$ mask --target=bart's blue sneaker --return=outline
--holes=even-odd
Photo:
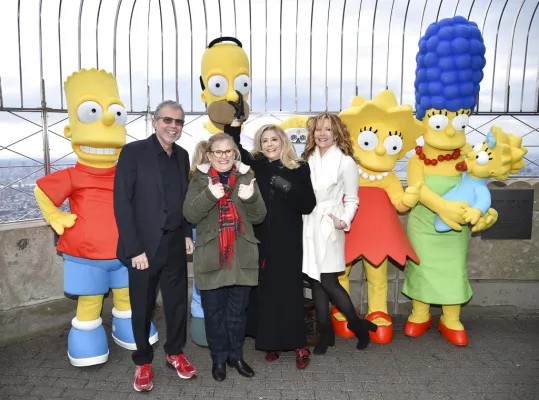
[[[113,317],[112,320],[112,337],[116,344],[123,348],[130,350],[135,350],[137,349],[132,328],[131,314],[131,310],[119,311],[114,308],[112,310]],[[152,345],[158,341],[158,334],[153,323],[150,324],[150,332],[149,343]]]
[[[105,363],[108,359],[109,352],[108,345],[107,336],[103,327],[101,318],[91,321],[80,321],[73,317],[72,326],[68,338],[68,356],[72,365],[76,367],[83,367]]]

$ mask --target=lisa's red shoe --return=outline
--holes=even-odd
[[[404,334],[411,337],[419,337],[425,334],[432,326],[432,316],[430,316],[429,320],[423,323],[415,323],[408,321],[406,323],[404,329]]]
[[[296,365],[297,369],[304,369],[309,365],[310,361],[310,350],[307,348],[303,348],[301,349],[296,349]]]
[[[438,329],[446,340],[452,344],[458,346],[468,346],[468,339],[467,334],[465,330],[454,330],[449,328],[444,325],[440,319],[438,322]]]
[[[331,311],[330,320],[334,331],[337,336],[344,338],[356,338],[355,334],[348,327],[348,320],[339,321],[333,316],[341,311],[333,305]]]
[[[392,319],[387,313],[380,311],[376,311],[366,315],[365,319],[371,322],[375,319],[382,318],[392,324],[388,326],[378,326],[376,332],[369,332],[370,338],[372,342],[380,344],[387,344],[391,343],[393,335],[393,328]]]

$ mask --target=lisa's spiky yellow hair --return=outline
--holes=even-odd
[[[350,107],[342,111],[339,115],[341,119],[346,125],[355,143],[362,127],[371,126],[377,122],[387,123],[390,122],[398,131],[402,133],[403,148],[399,155],[399,159],[416,146],[416,139],[422,136],[425,132],[425,128],[421,122],[414,118],[412,105],[399,105],[393,92],[389,90],[384,90],[369,101],[360,96],[354,97]]]

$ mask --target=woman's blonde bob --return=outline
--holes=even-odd
[[[276,133],[280,140],[281,146],[280,160],[285,167],[289,169],[297,169],[301,164],[302,160],[295,152],[291,142],[288,136],[283,129],[276,125],[272,124],[267,124],[258,129],[254,138],[254,148],[251,153],[254,157],[261,156],[265,156],[262,149],[262,143],[264,134],[270,131]]]

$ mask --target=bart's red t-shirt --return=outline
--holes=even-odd
[[[72,256],[96,260],[103,259],[115,259],[118,240],[118,232],[113,207],[113,191],[116,166],[109,168],[94,168],[78,163],[73,167],[65,169],[46,176],[37,180],[37,185],[58,208],[68,197],[71,211],[77,218],[73,227],[65,229],[64,234],[60,236],[57,248],[58,251]]]

